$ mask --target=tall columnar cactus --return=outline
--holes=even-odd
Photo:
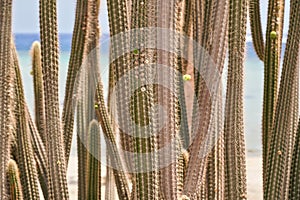
[[[32,145],[31,140],[30,132],[27,121],[26,115],[26,111],[27,107],[26,106],[23,88],[21,75],[16,50],[13,43],[12,50],[12,57],[14,69],[14,82],[15,90],[16,112],[15,121],[16,119],[16,128],[17,132],[16,137],[17,150],[16,155],[16,160],[20,169],[22,172],[20,175],[23,190],[24,198],[27,199],[39,199],[39,195],[37,177],[37,172],[36,165],[34,159],[34,154]]]
[[[41,137],[44,144],[47,145],[45,131],[45,122],[46,124],[45,118],[45,114],[44,93],[43,82],[42,71],[41,58],[41,54],[40,43],[35,41],[32,45],[31,51],[32,63],[32,71],[34,87],[35,109],[35,121],[40,137]]]
[[[0,19],[0,28],[1,32],[0,41],[0,100],[0,155],[0,197],[7,200],[6,179],[6,172],[7,164],[9,160],[10,156],[10,144],[12,131],[11,128],[12,121],[11,114],[12,116],[11,109],[12,85],[12,79],[11,75],[13,69],[11,55],[11,37],[12,5],[12,0],[1,0],[0,3],[1,8]]]
[[[299,84],[294,80],[297,76],[299,68],[299,56],[300,34],[299,36],[300,28],[300,5],[298,1],[292,0],[290,6],[290,22],[286,47],[283,64],[283,67],[276,110],[275,114],[273,130],[270,139],[270,143],[267,160],[267,165],[264,196],[265,199],[284,199],[288,196],[284,187],[289,185],[286,181],[286,176],[289,176],[289,158],[292,152],[292,148],[290,148],[291,137],[294,133],[294,128],[291,123],[294,122],[294,116],[290,113],[294,112],[294,106],[293,104],[295,96],[292,92],[295,84]],[[297,159],[297,156],[292,159]]]
[[[210,198],[214,198],[215,193],[208,190],[223,190],[224,186],[222,179],[224,172],[222,165],[224,158],[222,147],[224,138],[222,130],[223,128],[218,117],[221,116],[220,100],[220,79],[224,64],[227,47],[228,13],[228,2],[224,1],[217,3],[217,1],[190,1],[193,11],[190,12],[191,18],[193,18],[193,39],[197,45],[193,46],[193,54],[195,92],[193,110],[193,114],[191,132],[191,145],[189,148],[190,156],[184,188],[184,193],[194,199],[199,193],[208,191],[211,195]],[[204,179],[210,181],[210,186],[206,187]],[[211,143],[208,148],[204,148],[207,142]],[[211,90],[215,83],[217,90]],[[208,164],[211,167],[207,168]]]
[[[243,87],[244,67],[246,36],[247,12],[247,0],[230,0],[229,15],[229,60],[228,67],[227,88],[225,108],[224,137],[225,135],[225,199],[246,199],[246,170],[245,155],[244,132],[243,107]]]
[[[70,152],[72,139],[74,122],[75,106],[74,93],[75,95],[77,90],[76,85],[76,78],[78,78],[78,74],[82,65],[84,54],[84,47],[86,39],[87,22],[88,4],[88,0],[78,0],[76,6],[76,11],[75,22],[72,41],[72,45],[69,63],[68,72],[65,91],[65,97],[62,118],[64,137],[65,155],[67,160],[68,160]]]
[[[87,196],[86,194],[87,199],[92,200],[97,199],[101,199],[101,164],[99,159],[101,158],[100,143],[100,132],[99,123],[95,120],[90,123],[89,127],[88,136],[88,146],[87,177],[87,184],[86,182],[87,190]]]
[[[270,140],[271,136],[274,123],[275,107],[276,107],[278,91],[278,84],[280,60],[282,44],[283,25],[284,13],[284,0],[270,0],[268,8],[268,15],[266,35],[266,39],[264,59],[264,89],[263,106],[262,127],[263,149],[263,180],[265,181],[268,174],[267,169],[268,149],[270,144]]]
[[[59,67],[58,58],[59,60],[58,51],[58,36],[57,27],[56,0],[45,1],[41,0],[40,3],[40,30],[41,44],[42,66],[43,77],[45,110],[46,128],[47,141],[49,142],[47,146],[47,154],[49,166],[48,183],[49,199],[59,199],[64,200],[69,198],[66,177],[66,164],[64,144],[60,120],[58,85],[58,71]]]
[[[299,128],[300,123],[298,123],[298,128],[295,143],[293,151],[293,154],[292,163],[290,167],[291,168],[290,177],[289,188],[288,199],[293,200],[299,199],[300,197],[300,189],[299,191],[300,180],[299,176],[300,176],[300,137],[300,126]]]
[[[17,164],[13,159],[9,160],[7,169],[8,179],[10,191],[9,190],[10,195],[10,199],[13,200],[23,200],[23,196],[21,184],[20,177],[20,173]]]

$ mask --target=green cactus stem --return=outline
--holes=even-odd
[[[297,98],[298,93],[292,93],[296,90],[294,84],[298,85],[298,81],[300,36],[299,34],[300,28],[300,6],[298,1],[294,0],[290,4],[290,20],[287,43],[284,57],[283,66],[276,109],[273,129],[270,140],[267,163],[265,186],[264,197],[266,199],[284,199],[288,197],[287,191],[283,189],[289,183],[288,179],[290,170],[290,160],[295,159],[291,157],[293,146],[291,148],[291,135],[294,135],[294,128],[292,124],[295,120],[293,114],[295,106],[294,104],[298,97]]]
[[[21,186],[20,175],[19,170],[17,164],[14,160],[10,159],[8,163],[7,171],[10,189],[10,199],[13,200],[23,200],[22,188]]]
[[[262,135],[263,157],[263,182],[265,183],[266,178],[269,172],[267,172],[268,149],[270,145],[270,140],[274,124],[275,107],[276,107],[278,95],[278,90],[279,68],[281,60],[282,40],[283,31],[284,9],[284,0],[269,0],[268,11],[267,27],[266,32],[266,39],[264,59],[264,85],[263,104],[262,127]],[[264,186],[267,184],[263,184]]]
[[[87,175],[87,198],[88,200],[101,199],[101,165],[100,158],[101,160],[100,141],[100,132],[99,123],[95,120],[90,123],[89,127],[88,136],[88,144]]]

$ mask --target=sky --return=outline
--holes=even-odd
[[[16,33],[39,33],[38,22],[39,22],[38,17],[38,0],[13,0],[13,31]],[[74,22],[75,12],[76,0],[57,0],[58,12],[58,24],[60,33],[72,33]],[[107,13],[106,0],[101,0],[100,14],[99,18],[101,26],[101,33],[109,33],[108,20]],[[261,8],[262,24],[264,28],[263,30],[265,31],[267,12],[267,0],[261,0]],[[287,22],[288,18],[289,8],[289,0],[286,3],[285,17]],[[285,23],[284,33],[287,33],[288,29],[288,23]]]

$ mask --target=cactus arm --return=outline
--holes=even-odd
[[[13,200],[21,200],[23,199],[23,195],[22,190],[20,176],[19,170],[17,164],[14,160],[10,159],[8,163],[8,167],[7,171],[9,181],[10,189],[10,199]]]
[[[65,157],[63,137],[60,120],[60,118],[58,88],[58,75],[59,61],[57,24],[56,5],[56,0],[40,0],[40,30],[41,44],[42,66],[44,90],[45,109],[46,129],[47,141],[49,142],[47,146],[47,154],[49,166],[48,183],[49,199],[57,199],[64,200],[69,199],[66,176],[66,161]]]
[[[75,82],[78,74],[81,67],[84,55],[84,48],[86,37],[87,22],[88,4],[88,0],[78,0],[76,6],[76,12],[74,28],[72,39],[72,44],[70,57],[67,77],[64,102],[62,118],[63,126],[64,136],[65,156],[68,161],[70,152],[73,132],[75,109],[74,105],[75,105],[73,96],[77,89]]]
[[[12,0],[0,0],[1,11],[0,16],[0,28],[1,32],[0,43],[0,102],[0,163],[0,197],[6,200],[7,196],[7,192],[5,183],[6,177],[6,169],[10,154],[10,144],[12,132],[11,123],[11,102],[12,104],[11,97],[12,93],[10,92],[12,87],[12,79],[11,75],[12,71],[11,48],[11,36]]]
[[[89,127],[88,136],[88,146],[87,177],[87,199],[92,200],[97,199],[101,199],[101,165],[100,161],[101,157],[100,144],[100,134],[99,123],[95,120],[90,123]]]
[[[225,147],[225,199],[246,199],[246,167],[245,154],[244,133],[243,110],[243,85],[244,65],[245,53],[246,35],[247,13],[247,0],[230,0],[229,23],[229,60],[228,67],[227,88],[225,108],[225,121],[224,125]]]
[[[264,61],[264,41],[263,37],[261,21],[260,10],[260,0],[249,0],[249,13],[250,17],[251,33],[252,35],[254,48],[260,60]]]
[[[29,128],[27,123],[26,112],[26,107],[23,88],[22,81],[16,50],[13,44],[12,51],[12,56],[15,73],[15,83],[16,99],[17,103],[16,108],[18,115],[16,116],[17,124],[17,136],[16,140],[17,144],[17,161],[20,169],[22,173],[20,175],[23,188],[23,192],[25,199],[39,199],[38,185],[37,180],[37,171],[34,159],[33,147],[31,141]]]
[[[28,121],[28,125],[30,130],[32,147],[33,147],[34,155],[35,160],[37,167],[39,182],[40,183],[44,198],[48,199],[47,177],[48,166],[47,162],[46,153],[46,149],[44,144],[40,136],[36,126],[34,122],[33,121],[27,106],[26,107],[26,117]]]
[[[190,158],[186,174],[183,194],[191,198],[196,198],[202,189],[206,190],[203,182],[206,178],[206,173],[211,174],[215,170],[220,170],[210,168],[211,172],[207,172],[208,154],[217,153],[221,160],[225,158],[219,153],[220,148],[209,149],[204,148],[206,142],[213,142],[213,147],[217,142],[216,138],[223,134],[222,125],[215,121],[219,115],[220,108],[217,106],[220,101],[219,94],[208,90],[212,83],[219,83],[216,90],[219,91],[221,74],[224,66],[224,62],[227,49],[228,17],[228,2],[224,1],[205,1],[201,3],[198,1],[194,2],[195,15],[193,23],[193,39],[201,48],[193,48],[194,61],[195,92],[193,108],[193,115],[191,131],[191,143],[189,147]],[[221,180],[222,172],[221,172],[216,176],[211,178],[211,183],[217,183],[220,178]],[[212,77],[205,75],[205,71],[214,71]],[[224,184],[218,183],[220,185],[213,185],[222,190]],[[214,124],[218,124],[218,130],[214,130],[209,127],[215,127]],[[222,146],[222,139],[219,144],[220,147]],[[202,76],[207,78],[205,79],[200,77]],[[199,72],[204,69],[201,73]]]
[[[106,109],[103,94],[103,87],[100,78],[96,92],[96,102],[98,102],[99,107],[96,111],[97,116],[98,120],[100,123],[103,131],[105,135],[107,144],[108,152],[109,152],[108,156],[110,156],[112,164],[114,167],[113,171],[117,188],[118,194],[120,199],[128,200],[129,198],[129,190],[128,185],[125,174],[123,169],[124,169],[120,156],[120,154],[117,148],[116,143],[115,135],[111,126],[110,119]]]
[[[264,198],[267,199],[283,199],[286,195],[284,189],[286,183],[285,179],[288,174],[289,166],[288,159],[291,153],[291,148],[289,148],[290,139],[290,135],[294,133],[294,128],[291,124],[294,122],[294,118],[292,114],[294,107],[293,102],[295,99],[295,93],[292,93],[298,72],[300,36],[299,34],[300,30],[300,5],[298,1],[292,0],[290,6],[290,22],[286,47],[280,84],[278,99],[276,106],[276,111],[274,121],[273,131],[271,136],[267,162],[267,173],[265,185]]]
[[[299,187],[300,183],[300,121],[299,119],[298,125],[298,129],[297,131],[295,143],[293,151],[292,163],[290,169],[291,169],[290,176],[289,190],[288,199],[293,200],[300,199],[300,191]]]
[[[44,144],[47,145],[45,131],[45,113],[44,100],[43,93],[44,95],[43,82],[41,60],[41,54],[40,43],[36,41],[32,45],[31,51],[32,61],[32,68],[33,78],[34,88],[35,108],[35,120],[37,129]]]
[[[280,60],[282,44],[283,23],[284,17],[284,0],[270,0],[268,7],[268,14],[266,34],[266,40],[264,60],[264,85],[263,104],[262,127],[262,135],[263,157],[263,181],[265,184],[266,177],[268,174],[267,170],[268,150],[270,144],[271,134],[273,128],[275,109],[277,101],[278,93],[278,84]]]

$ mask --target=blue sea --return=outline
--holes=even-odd
[[[244,107],[246,142],[247,149],[250,151],[261,151],[261,124],[262,108],[263,86],[263,63],[259,60],[254,51],[252,43],[248,41],[247,46],[247,51],[245,72]],[[34,102],[32,83],[32,76],[30,75],[31,67],[31,59],[29,51],[30,51],[31,45],[34,41],[39,40],[39,34],[19,34],[15,34],[15,41],[19,57],[25,90],[26,100],[32,110]],[[65,84],[70,53],[72,34],[59,34],[60,48],[60,72],[59,76],[60,90],[60,103],[62,106],[64,96]],[[101,67],[106,66],[103,68],[108,69],[108,50],[109,46],[108,39],[108,35],[103,34],[101,38],[101,44],[104,44],[101,48]],[[106,89],[108,84],[107,75],[107,70],[103,79]]]

